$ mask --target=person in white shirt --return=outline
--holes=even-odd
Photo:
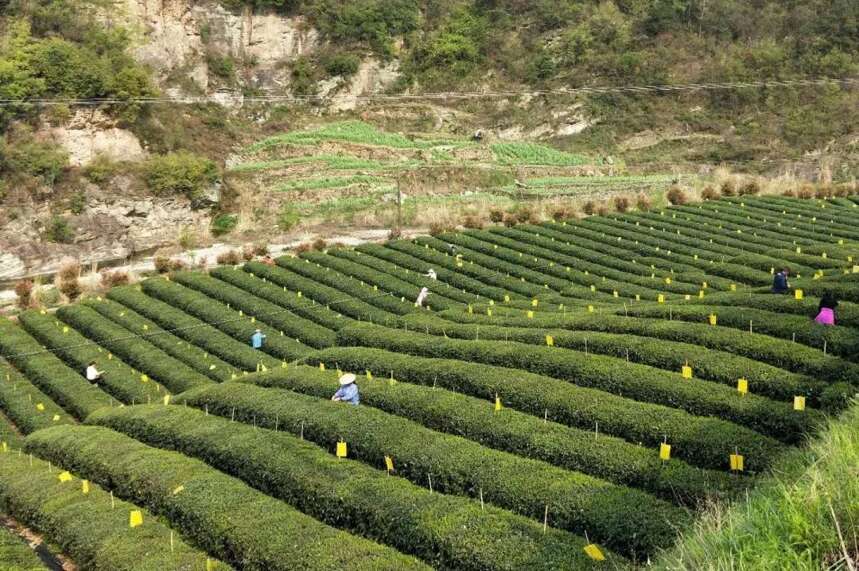
[[[429,269],[426,275],[428,277],[433,280],[437,280],[437,274],[433,268]]]
[[[103,372],[98,370],[95,362],[90,362],[89,366],[86,369],[86,376],[87,380],[96,385],[101,379]]]
[[[423,307],[423,303],[428,298],[429,292],[428,288],[423,287],[420,291],[415,303],[415,307]]]

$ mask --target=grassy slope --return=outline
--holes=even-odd
[[[710,569],[775,570],[855,569],[859,550],[859,401],[837,420],[831,420],[827,429],[805,448],[789,456],[775,469],[772,477],[760,483],[747,499],[732,506],[716,506],[682,537],[677,546],[663,557],[657,568],[669,570],[685,569],[706,570]],[[853,558],[853,568],[844,562],[845,552]]]
[[[23,540],[4,528],[0,527],[0,571],[26,571],[46,569],[34,552]]]

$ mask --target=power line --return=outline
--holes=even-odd
[[[438,92],[418,94],[310,95],[256,95],[246,96],[238,91],[222,91],[212,95],[192,97],[142,97],[120,98],[116,97],[96,98],[44,98],[0,99],[0,107],[23,105],[45,106],[58,105],[81,106],[95,106],[115,104],[189,104],[224,103],[224,99],[231,97],[243,103],[298,103],[350,101],[414,101],[429,100],[513,98],[525,96],[560,96],[626,94],[657,94],[706,91],[803,87],[847,86],[859,85],[859,77],[833,78],[825,77],[781,80],[763,80],[739,82],[603,86],[591,86],[545,90],[523,90],[456,92]]]

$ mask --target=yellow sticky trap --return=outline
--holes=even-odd
[[[793,407],[795,411],[805,411],[805,396],[794,396],[794,403]]]
[[[347,455],[347,446],[346,442],[341,441],[337,443],[336,450],[336,456],[339,458],[345,458]]]
[[[184,491],[184,486],[182,485],[180,485],[173,489],[172,494],[174,497],[183,491]]]
[[[391,457],[386,455],[384,458],[385,462],[386,469],[388,472],[392,472],[394,470],[394,466],[393,461]]]
[[[691,295],[689,294],[685,294],[684,299],[687,301],[691,300]]]
[[[373,289],[374,291],[378,291],[378,286],[374,284]]]
[[[795,292],[795,299],[798,300],[802,300],[804,297],[804,293],[802,289],[796,289]]]
[[[251,323],[255,323],[256,322],[255,317],[251,317],[250,321]]]
[[[108,360],[112,360],[112,353],[109,352],[107,356]]]
[[[215,562],[210,559],[210,558],[206,557],[206,571],[215,571]]]
[[[708,318],[709,323],[712,327],[717,325],[717,321],[718,319],[716,314],[710,314]]]
[[[66,334],[69,332],[69,328],[68,326],[64,326],[62,330],[63,333]]]
[[[636,294],[635,296],[635,300],[638,301],[642,300],[641,299],[640,294]]]
[[[801,247],[797,246],[796,249],[796,253],[801,255],[802,251]]]
[[[319,365],[320,372],[321,371],[325,371],[325,367],[324,363],[320,362]]]
[[[665,461],[670,460],[671,452],[671,445],[665,443],[660,444],[659,456],[660,460]]]
[[[588,313],[593,313],[594,311],[594,306],[592,305],[588,305],[587,308]]]
[[[143,324],[142,329],[145,331],[147,331],[149,328],[148,324]]]
[[[617,290],[613,290],[613,296],[614,298],[618,298],[619,296],[619,292]]]
[[[546,341],[546,345],[552,347],[550,346],[554,346],[554,340],[552,336],[548,335],[547,334],[545,339]]]
[[[145,383],[149,381],[150,380],[147,374],[141,374],[140,378],[141,382]]]
[[[826,259],[827,258],[827,254],[826,252],[822,252],[822,254],[821,254],[823,259]]]
[[[373,376],[371,371],[370,370],[366,370],[366,377],[368,381],[369,381],[373,380]]]
[[[491,317],[493,314],[491,309],[487,309],[486,314]]]
[[[705,293],[703,289],[701,290],[699,290],[698,297],[699,299],[703,299],[705,295]]]
[[[743,378],[739,378],[738,381],[737,388],[738,392],[742,395],[744,395],[748,393],[748,383],[747,379]]]
[[[663,304],[665,301],[665,299],[663,294],[659,294],[657,299],[658,303]]]
[[[244,315],[242,310],[238,310],[240,311],[238,312],[240,317],[243,317]]]
[[[90,484],[88,480],[82,480],[82,493],[85,495],[89,494],[90,490]]]
[[[853,274],[859,273],[859,266],[855,265],[853,265],[852,268],[852,273],[855,273]]]
[[[531,305],[533,306],[531,307],[537,307],[539,303],[538,299],[534,298],[536,299],[532,299]]]
[[[691,379],[693,376],[693,372],[691,367],[687,365],[684,365],[681,370],[682,377],[685,379]]]
[[[8,445],[5,441],[1,441],[3,442],[0,442],[0,450],[4,453],[8,452]]]
[[[605,556],[596,544],[589,544],[584,547],[584,552],[592,559],[596,561],[605,561]]]
[[[706,289],[708,288],[708,284],[705,280],[703,283],[702,281],[702,289]]]
[[[534,312],[530,310],[528,310],[527,313],[527,318],[529,319],[533,319],[534,317]]]
[[[36,404],[36,409],[41,412],[45,410],[45,408],[44,404],[40,402]]]
[[[510,297],[509,295],[505,295],[504,297],[504,301],[505,303],[509,303],[510,301]]]
[[[499,412],[502,408],[502,406],[500,398],[497,394],[495,398],[494,410],[495,412]]]
[[[59,421],[60,419],[60,415],[56,414],[52,417],[52,421],[55,422]]]
[[[730,291],[736,291],[737,289],[737,288],[736,284],[732,283],[730,285]]]
[[[665,283],[668,285],[669,285],[673,282],[672,281],[670,277],[666,277],[665,279]]]
[[[58,476],[59,481],[64,483],[72,480],[72,476],[70,472],[66,471],[62,471]]]
[[[495,303],[494,300],[490,299],[489,301],[489,305],[492,306],[494,306]]]
[[[744,459],[743,455],[737,454],[730,454],[730,467],[731,471],[744,471]]]
[[[132,529],[133,528],[137,527],[143,524],[143,518],[141,510],[134,510],[130,512],[129,525]]]
[[[592,292],[596,292],[596,288],[595,285],[591,285],[590,288],[590,289]]]
[[[297,292],[297,297],[301,298],[302,296],[302,292],[300,291]]]

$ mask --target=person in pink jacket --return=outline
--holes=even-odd
[[[825,293],[820,301],[817,317],[813,318],[815,322],[823,325],[832,326],[836,325],[835,309],[839,303],[832,293]]]

